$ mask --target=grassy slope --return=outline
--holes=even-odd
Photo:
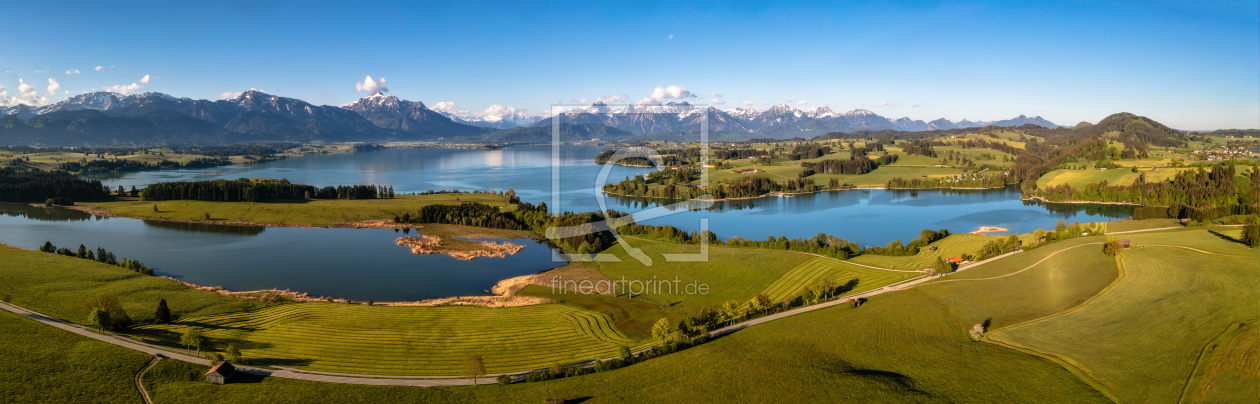
[[[485,194],[460,194],[411,195],[400,195],[392,199],[334,200],[276,200],[258,203],[242,202],[170,201],[141,201],[137,198],[125,197],[106,202],[85,202],[78,205],[95,206],[117,216],[187,220],[203,220],[206,213],[215,221],[316,226],[327,226],[332,224],[384,219],[392,219],[407,212],[416,213],[422,206],[437,204],[457,204],[465,202],[474,202],[501,207],[508,206],[502,197]],[[154,204],[159,209],[155,213]]]
[[[261,307],[258,302],[190,288],[172,280],[144,275],[125,269],[92,261],[29,250],[0,246],[0,293],[12,293],[12,303],[49,315],[73,322],[84,323],[88,312],[84,303],[98,294],[109,294],[117,297],[132,320],[140,323],[152,321],[159,299],[166,299],[174,317],[206,315],[238,311]]]
[[[1061,312],[1076,306],[1093,296],[1113,282],[1118,274],[1113,259],[1103,254],[1101,245],[1091,244],[1103,241],[1101,237],[1087,237],[1059,242],[1025,252],[933,282],[921,287],[924,292],[950,309],[964,327],[989,321],[991,329],[1007,326]],[[985,279],[1014,273],[1032,267],[1017,274],[996,279]],[[1036,264],[1047,256],[1051,258]]]
[[[1070,359],[1105,386],[1122,401],[1169,402],[1177,400],[1203,346],[1233,322],[1255,321],[1258,302],[1255,290],[1260,286],[1255,259],[1232,258],[1190,253],[1183,250],[1153,247],[1126,251],[1121,258],[1127,268],[1125,276],[1106,292],[1075,311],[1001,330],[990,337]],[[1184,240],[1187,231],[1162,234],[1168,240]],[[1232,250],[1227,241],[1218,240],[1216,250]]]
[[[278,379],[248,380],[244,383],[221,386],[169,379],[150,384],[155,400],[166,403],[200,403],[206,400],[248,403],[301,403],[313,401],[365,402],[392,402],[400,399],[448,402],[539,402],[550,397],[589,398],[589,403],[632,402],[943,402],[1105,402],[1105,398],[1060,367],[1041,359],[988,344],[971,342],[961,327],[949,317],[948,310],[923,294],[914,290],[880,296],[861,308],[829,308],[754,327],[692,349],[614,371],[543,383],[524,383],[505,387],[453,388],[442,391],[416,388],[344,386]]]
[[[605,314],[611,318],[616,328],[625,333],[628,337],[638,339],[651,339],[651,326],[662,317],[668,317],[672,315],[677,318],[683,315],[653,302],[642,299],[631,299],[597,294],[563,293],[553,293],[553,289],[548,286],[532,285],[522,289],[516,295],[527,296],[538,296],[550,298],[557,302]]]
[[[202,330],[220,350],[229,343],[237,344],[246,356],[264,363],[323,371],[371,374],[438,375],[457,375],[470,354],[482,354],[490,373],[544,368],[554,362],[569,363],[614,356],[619,345],[637,345],[613,327],[607,317],[571,306],[552,304],[512,308],[490,309],[470,306],[392,307],[322,303],[302,303],[277,306],[255,311],[191,318],[168,325],[149,325],[136,331],[146,337],[175,346],[180,332],[191,326]]]
[[[110,403],[140,403],[139,394],[132,385],[132,376],[147,364],[152,357],[146,354],[104,343],[47,326],[6,311],[0,311],[0,356],[0,397],[8,403],[60,403],[83,402]]]
[[[1183,394],[1183,402],[1199,403],[1248,402],[1260,402],[1260,362],[1260,330],[1255,323],[1239,323],[1230,325],[1220,337],[1214,340],[1205,348],[1192,377]]]
[[[808,260],[811,256],[792,252],[711,246],[709,251],[710,255],[708,262],[666,262],[661,254],[697,254],[700,247],[693,245],[680,245],[635,238],[628,240],[632,246],[642,249],[652,260],[652,266],[647,266],[628,256],[618,244],[605,252],[612,253],[621,258],[621,262],[599,262],[600,271],[611,279],[632,281],[673,280],[676,276],[683,288],[692,281],[710,286],[707,294],[672,293],[663,286],[659,290],[646,292],[642,297],[659,304],[697,308],[705,306],[719,306],[728,300],[743,301],[749,299],[794,267]]]

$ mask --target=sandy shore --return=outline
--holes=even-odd
[[[970,233],[971,234],[977,234],[984,235],[989,233],[1000,232],[1006,232],[1011,230],[1006,228],[994,226],[982,226],[977,230]]]

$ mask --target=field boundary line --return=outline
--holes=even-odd
[[[1079,364],[1068,358],[1045,352],[1007,341],[995,340],[986,335],[984,340],[997,346],[1002,347],[1027,354],[1059,365],[1085,383],[1113,402],[1119,403],[1118,397],[1113,396],[1110,390],[1111,388],[1101,381],[1094,377],[1092,373]]]
[[[1157,247],[1176,248],[1180,248],[1189,250],[1205,254],[1237,258],[1243,258],[1250,259],[1255,257],[1217,253],[1200,250],[1193,248],[1185,246],[1169,245],[1146,245],[1143,247]]]

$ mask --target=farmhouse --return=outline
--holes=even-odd
[[[205,375],[207,382],[219,384],[225,384],[230,377],[234,374],[234,366],[227,361],[223,361],[212,367]]]
[[[765,172],[761,169],[751,168],[748,168],[739,170],[740,175],[741,174],[745,174],[758,173]]]
[[[959,257],[953,257],[946,260],[951,264],[956,265],[960,264],[964,261],[963,258]]]
[[[1123,249],[1130,249],[1131,245],[1131,239],[1120,239],[1118,240]]]

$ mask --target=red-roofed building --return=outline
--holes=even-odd
[[[963,258],[959,257],[953,257],[946,260],[951,264],[957,265],[960,264],[964,261]]]
[[[223,361],[213,366],[205,375],[208,382],[219,384],[225,384],[229,378],[233,375],[235,369],[233,365],[227,361]]]

